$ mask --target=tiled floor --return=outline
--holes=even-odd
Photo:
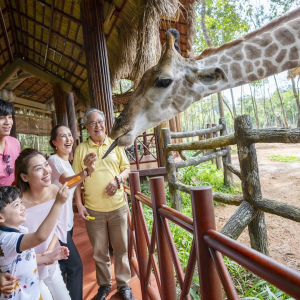
[[[75,212],[73,239],[80,254],[82,260],[83,266],[83,300],[89,300],[93,299],[98,290],[98,286],[96,282],[96,276],[94,260],[92,256],[93,254],[93,250],[88,238],[85,227],[84,221],[80,219],[79,215]],[[135,276],[131,278],[130,285],[133,291],[136,300],[142,300],[139,278]],[[114,276],[113,262],[112,264],[112,280],[113,282],[112,286],[112,290],[107,299],[110,300],[117,300],[122,299],[118,293],[116,289],[116,282]],[[155,280],[152,280],[152,285],[155,289],[156,285]]]

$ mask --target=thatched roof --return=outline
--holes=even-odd
[[[75,100],[78,104],[80,97],[88,98],[88,85],[82,26],[80,18],[80,5],[78,0],[0,0],[0,76],[7,69],[16,58],[21,58],[41,69],[71,84],[79,97]],[[104,2],[105,30],[112,88],[123,77],[137,82],[145,70],[155,64],[160,53],[160,47],[164,42],[166,30],[171,27],[176,28],[181,33],[180,44],[184,57],[191,48],[195,19],[194,12],[195,0],[113,0]],[[36,77],[26,78],[26,73],[19,71],[13,80],[6,85],[6,89],[14,91],[16,96],[42,103],[51,102],[52,92],[52,86]]]

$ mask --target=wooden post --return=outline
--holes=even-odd
[[[83,141],[83,119],[81,118],[78,119],[80,134],[80,143],[84,142]]]
[[[252,129],[252,123],[249,115],[240,115],[236,117],[234,126],[235,128],[235,133],[237,140],[238,153],[241,171],[241,178],[243,194],[243,198],[252,206],[262,198],[257,159],[255,144],[248,142],[247,135],[251,133]],[[250,238],[251,246],[254,249],[268,255],[268,246],[267,231],[264,214],[263,212],[258,212],[255,217],[248,226]]]
[[[134,141],[134,149],[136,161],[137,170],[141,169],[140,168],[139,158],[139,154],[137,140],[136,138]]]
[[[144,133],[143,131],[143,136],[144,134],[143,139],[143,143],[148,149],[148,137],[146,136],[147,132],[146,130]],[[143,149],[144,153],[144,157],[146,155],[149,155],[149,151],[144,147],[144,151]]]
[[[53,93],[55,108],[57,120],[57,124],[61,124],[67,126],[68,126],[68,118],[67,111],[66,98],[66,93],[62,90],[61,85],[60,83],[55,83],[52,85],[53,89]]]
[[[74,140],[73,151],[75,151],[77,144],[76,146],[76,142],[78,139],[77,125],[76,118],[74,101],[74,97],[73,92],[69,92],[71,93],[66,93],[66,98],[65,96],[66,101],[67,111],[68,121],[69,127],[70,129]]]
[[[13,125],[10,132],[10,136],[15,137],[13,138],[17,138],[16,126],[16,122],[14,110],[14,104],[12,101],[11,104],[13,108],[13,112],[12,117],[13,121]]]
[[[142,300],[150,300],[150,299],[146,291],[146,276],[148,256],[147,253],[147,245],[143,230],[143,228],[139,214],[138,204],[139,206],[138,200],[135,199],[135,194],[140,191],[140,180],[138,172],[130,172],[129,177],[130,189],[131,193],[132,209],[133,213],[132,214],[136,234],[137,246],[136,252],[138,261],[140,280],[142,296]]]
[[[233,184],[233,177],[232,173],[228,170],[227,165],[230,164],[231,164],[231,155],[230,148],[228,145],[227,147],[223,147],[220,149],[227,149],[228,151],[227,155],[222,157],[223,164],[224,180],[224,185],[227,186],[232,186]],[[226,136],[227,134],[227,130],[226,121],[224,117],[223,117],[219,119],[219,124],[223,125],[223,129],[220,131],[220,135],[222,136]]]
[[[177,129],[177,132],[182,132],[182,130],[180,118],[180,114],[176,115],[178,116],[175,116],[176,125]],[[182,138],[178,138],[178,143],[182,143],[183,141],[183,139]]]
[[[164,143],[162,131],[162,127],[163,128],[169,127],[167,125],[167,123],[163,123],[158,126],[157,125],[157,129],[158,137],[157,135],[158,144],[159,154],[160,162],[160,166],[162,167],[166,166],[166,163],[164,151]]]
[[[204,236],[209,229],[217,230],[216,229],[214,211],[214,205],[211,186],[203,186],[201,187],[195,187],[191,188],[191,194],[193,218],[194,230],[194,239],[196,242],[196,254],[198,266],[199,277],[201,296],[201,300],[223,300],[221,283],[207,244],[204,241]]]
[[[175,117],[169,120],[170,131],[175,133],[176,131],[177,133],[177,129]],[[172,140],[174,141],[172,142],[176,143],[178,142],[176,138]]]
[[[172,258],[169,249],[167,240],[165,236],[163,224],[158,210],[161,205],[166,205],[164,181],[163,177],[154,177],[150,179],[150,188],[152,201],[154,222],[155,222],[157,238],[157,248],[159,264],[160,276],[161,280],[162,292],[161,299],[169,300],[173,299],[177,299],[176,290],[174,271]]]
[[[55,111],[51,111],[51,116],[52,122],[51,120],[52,128],[53,128],[57,125],[56,118],[56,116]]]
[[[212,133],[208,133],[207,135],[206,133],[206,139],[209,139],[213,138],[213,134]],[[212,127],[212,125],[210,124],[206,124],[206,128],[208,129]],[[217,160],[213,159],[210,161],[214,164],[216,164],[216,161]],[[205,151],[204,152],[205,154]]]
[[[181,202],[182,198],[178,190],[175,185],[176,181],[177,181],[177,177],[174,159],[173,156],[172,151],[168,152],[165,151],[167,144],[171,144],[170,131],[168,128],[163,128],[162,131],[163,135],[165,155],[166,165],[166,169],[168,181],[170,198],[172,208],[173,208],[181,212],[182,210],[181,206]]]
[[[156,154],[158,167],[159,167],[163,166],[160,164],[162,163],[161,160],[161,156],[159,143],[158,136],[158,127],[155,127],[154,130],[155,140],[156,150]]]
[[[222,166],[222,161],[221,157],[217,157],[216,159],[216,163],[217,169],[221,170],[223,169]],[[216,133],[213,133],[213,138],[218,137],[218,132],[214,132]],[[212,124],[212,127],[216,127],[218,125],[216,124]]]
[[[103,12],[104,8],[103,5],[104,1],[94,0],[83,0],[80,5],[82,25],[84,41],[84,46],[86,57],[90,101],[90,105],[92,108],[96,108],[104,112],[106,119],[106,126],[108,135],[110,134],[114,120],[112,99],[110,81],[106,42],[103,20]]]

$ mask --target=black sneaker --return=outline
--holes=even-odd
[[[121,295],[123,300],[134,300],[134,296],[130,287],[128,286],[122,286],[124,287],[120,287],[118,290]]]
[[[96,295],[94,299],[97,300],[106,300],[106,298],[111,290],[111,287],[109,286],[100,286]]]

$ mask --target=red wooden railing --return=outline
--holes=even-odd
[[[196,187],[191,189],[191,197],[193,213],[193,219],[188,217],[166,205],[165,190],[163,177],[150,178],[151,199],[140,192],[139,172],[132,172],[129,177],[130,188],[125,187],[125,192],[131,195],[132,207],[132,222],[130,222],[129,255],[131,264],[140,278],[142,296],[142,300],[177,300],[176,289],[176,282],[181,290],[180,299],[185,300],[191,299],[189,292],[196,263],[197,261],[200,286],[201,300],[222,300],[222,284],[229,300],[235,300],[239,298],[221,254],[227,256],[296,299],[300,299],[300,274],[293,270],[256,251],[245,246],[221,234],[216,231],[212,191],[210,187]],[[194,236],[185,275],[182,269],[169,226],[168,220],[173,222],[195,235]],[[143,212],[142,203],[153,209],[153,225],[151,237],[148,230]],[[159,291],[159,296],[155,293],[150,280],[152,269],[154,273]],[[133,248],[135,247],[138,264],[135,259]],[[158,266],[156,261],[155,246],[157,248]]]
[[[141,135],[140,135],[135,139],[133,147],[129,147],[125,148],[125,151],[130,161],[131,166],[132,165],[136,165],[137,170],[140,170],[140,164],[157,162],[157,167],[160,167],[159,151],[157,137],[155,133],[151,133],[147,134],[145,133]]]

